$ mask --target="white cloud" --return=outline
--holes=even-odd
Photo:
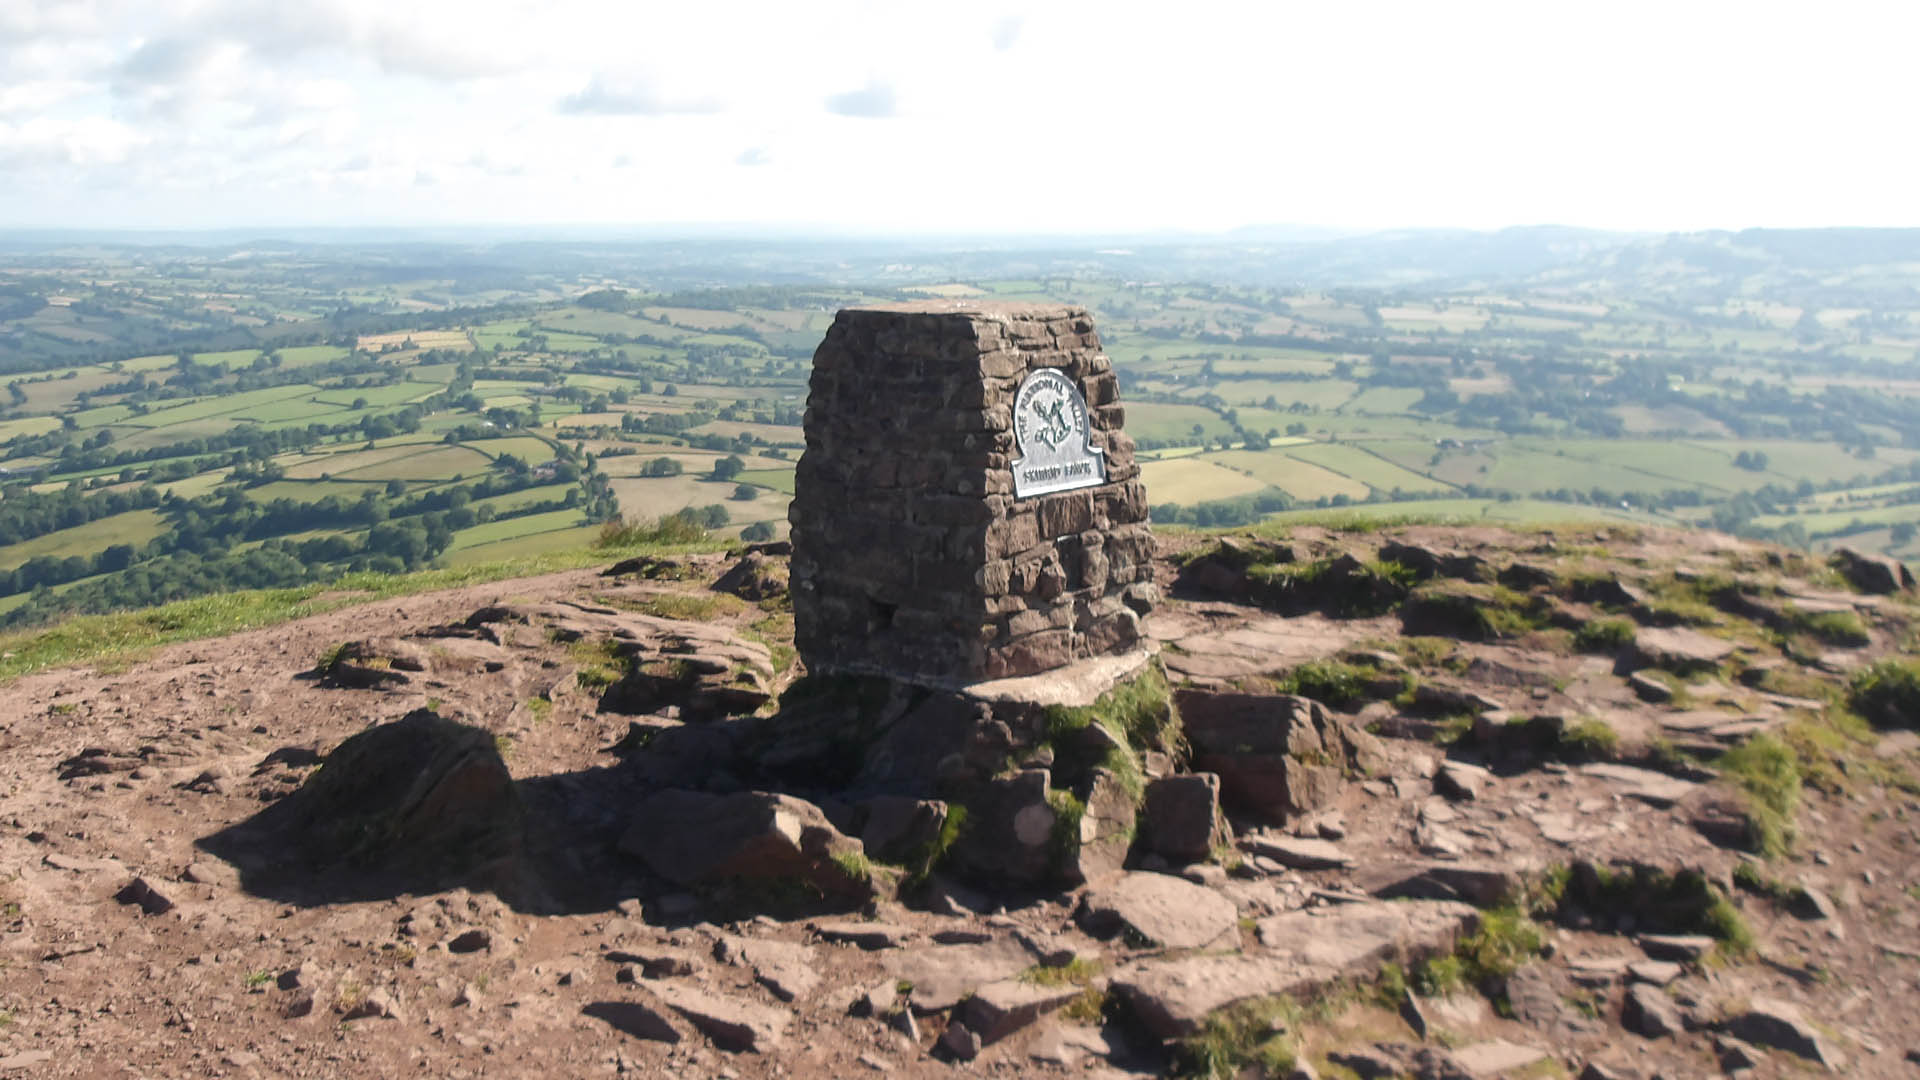
[[[1016,43],[1024,26],[1025,19],[1019,15],[1008,15],[995,22],[990,30],[990,37],[995,50],[1006,51]]]
[[[843,116],[861,118],[883,118],[895,115],[897,108],[896,94],[892,84],[871,79],[863,88],[828,95],[824,103],[828,112]]]
[[[583,89],[562,99],[557,106],[559,112],[571,114],[626,115],[654,116],[678,114],[707,114],[721,111],[722,103],[715,97],[679,96],[662,90],[646,77],[624,77],[595,74]]]
[[[72,122],[46,117],[36,117],[16,125],[0,123],[0,161],[12,166],[31,165],[110,166],[126,162],[133,152],[150,141],[137,130],[103,117],[84,117]]]
[[[1920,150],[1906,138],[1908,42],[1920,37],[1920,9],[1833,1],[1814,9],[1622,0],[1603,7],[1500,2],[1265,5],[1197,0],[1172,8],[1120,0],[1043,0],[1003,5],[826,0],[665,6],[560,0],[0,0],[0,225],[62,221],[132,225],[386,221],[755,221],[949,229],[1220,227],[1249,222],[1484,226],[1537,221],[1652,228],[1827,223],[1920,224],[1909,188]]]

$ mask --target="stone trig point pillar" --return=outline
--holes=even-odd
[[[945,687],[1040,673],[1083,659],[1132,651],[1141,643],[1139,620],[1155,601],[1147,507],[1112,368],[1086,309],[1064,305],[936,300],[841,310],[815,355],[805,425],[806,442],[790,510],[796,645],[810,672],[869,674]]]

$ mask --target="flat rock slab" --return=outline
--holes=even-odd
[[[1370,971],[1386,960],[1404,962],[1451,948],[1458,935],[1478,922],[1478,910],[1459,901],[1414,901],[1354,903],[1290,912],[1261,920],[1256,926],[1259,940],[1273,958],[1289,963],[1344,971],[1365,968]]]
[[[1178,949],[1197,949],[1211,946],[1237,931],[1238,913],[1233,901],[1212,890],[1169,875],[1146,872],[1129,872],[1090,890],[1083,899],[1077,918],[1085,930],[1098,936],[1126,933],[1149,945]]]
[[[1078,1067],[1090,1057],[1107,1058],[1116,1054],[1116,1044],[1097,1029],[1063,1024],[1057,1021],[1049,1021],[1036,1032],[1028,1046],[1028,1055],[1033,1061],[1068,1068]]]
[[[1650,1039],[1664,1038],[1680,1034],[1685,1028],[1677,1004],[1659,988],[1649,983],[1634,983],[1628,988],[1622,1011],[1622,1024],[1628,1029]]]
[[[732,935],[722,935],[715,945],[715,958],[727,963],[750,968],[756,979],[782,1000],[790,1002],[806,997],[818,986],[821,977],[810,947],[791,943],[755,939]]]
[[[1669,808],[1699,789],[1698,784],[1651,770],[1611,763],[1594,763],[1579,767],[1582,774],[1610,781],[1624,787],[1624,793],[1660,808]]]
[[[1783,1049],[1832,1070],[1845,1068],[1846,1060],[1817,1029],[1810,1024],[1796,1005],[1775,999],[1753,998],[1745,1012],[1729,1018],[1722,1026],[1730,1034],[1750,1043]]]
[[[1034,1023],[1040,1016],[1078,997],[1083,990],[1072,984],[1042,985],[1017,979],[1006,979],[981,986],[964,1007],[964,1019],[968,1027],[978,1035],[983,1045],[994,1043]]]
[[[1547,1058],[1547,1052],[1538,1048],[1496,1039],[1455,1049],[1450,1052],[1455,1063],[1475,1077],[1491,1077],[1528,1067]]]
[[[1635,650],[1644,662],[1653,666],[1685,669],[1695,667],[1717,665],[1737,651],[1734,643],[1685,628],[1641,628],[1636,633]]]
[[[1127,999],[1146,1030],[1163,1039],[1179,1038],[1194,1033],[1212,1012],[1246,999],[1301,991],[1337,978],[1335,969],[1314,969],[1278,963],[1268,957],[1233,954],[1192,956],[1174,960],[1148,961],[1117,974],[1110,985]]]
[[[1658,959],[1687,963],[1700,961],[1712,952],[1718,943],[1714,938],[1704,935],[1649,935],[1641,935],[1637,941],[1648,956]]]
[[[1352,866],[1354,860],[1336,845],[1326,840],[1272,835],[1255,835],[1242,840],[1242,848],[1250,853],[1267,857],[1290,868],[1307,870],[1340,869]]]
[[[950,1009],[984,985],[1013,977],[1035,964],[1034,956],[1025,948],[1011,939],[987,943],[918,947],[887,953],[883,966],[890,977],[912,985],[909,997],[915,1012],[923,1015]]]
[[[1285,671],[1306,662],[1330,657],[1365,637],[1372,629],[1364,624],[1309,615],[1292,618],[1258,617],[1239,627],[1222,631],[1184,635],[1174,642],[1181,651],[1164,654],[1162,662],[1171,673],[1198,679],[1223,679]]]
[[[717,1045],[727,1050],[764,1052],[777,1048],[784,1040],[784,1032],[793,1017],[789,1011],[759,1004],[720,996],[677,983],[652,984],[649,989],[665,1004],[683,1016]]]
[[[1088,707],[1116,686],[1137,676],[1158,651],[1157,647],[1136,649],[1124,654],[1085,659],[1039,674],[972,683],[960,687],[966,695],[989,701],[1018,702],[1044,706]]]
[[[1741,715],[1715,710],[1692,710],[1660,715],[1659,724],[1667,730],[1683,732],[1706,732],[1743,719]]]
[[[1363,868],[1356,876],[1361,887],[1378,899],[1462,900],[1484,907],[1496,906],[1518,891],[1524,866],[1486,862],[1409,862],[1400,863],[1376,863]]]
[[[582,1009],[583,1015],[599,1020],[634,1038],[670,1043],[679,1043],[684,1036],[670,1015],[671,1010],[658,1003],[622,1000],[593,1002]]]
[[[811,928],[821,939],[830,943],[856,945],[865,950],[875,950],[898,947],[917,936],[917,931],[912,928],[879,922],[842,921],[814,923]]]
[[[1647,983],[1660,987],[1664,987],[1678,979],[1684,972],[1682,965],[1673,961],[1650,960],[1640,960],[1628,965],[1627,972],[1634,981]]]

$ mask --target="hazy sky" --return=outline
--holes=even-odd
[[[1069,3],[650,0],[0,0],[0,226],[202,227],[236,225],[484,223],[783,223],[841,228],[961,231],[1206,229],[1279,222],[1365,227],[1555,223],[1645,229],[1841,224],[1920,225],[1920,138],[1914,138],[1920,4],[1623,2],[1213,3]]]

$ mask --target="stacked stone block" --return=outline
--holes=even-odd
[[[867,673],[940,685],[1036,674],[1082,658],[1129,651],[1140,639],[1139,619],[1154,602],[1147,504],[1114,373],[1087,312],[1076,306],[930,301],[841,310],[816,353],[805,420],[806,442],[790,510],[796,643],[809,671]],[[1092,445],[1104,451],[1106,483],[1052,495],[1015,499],[1011,462],[1019,455],[1013,428],[1014,395],[1030,370],[1056,367],[1076,383],[1086,401]]]

